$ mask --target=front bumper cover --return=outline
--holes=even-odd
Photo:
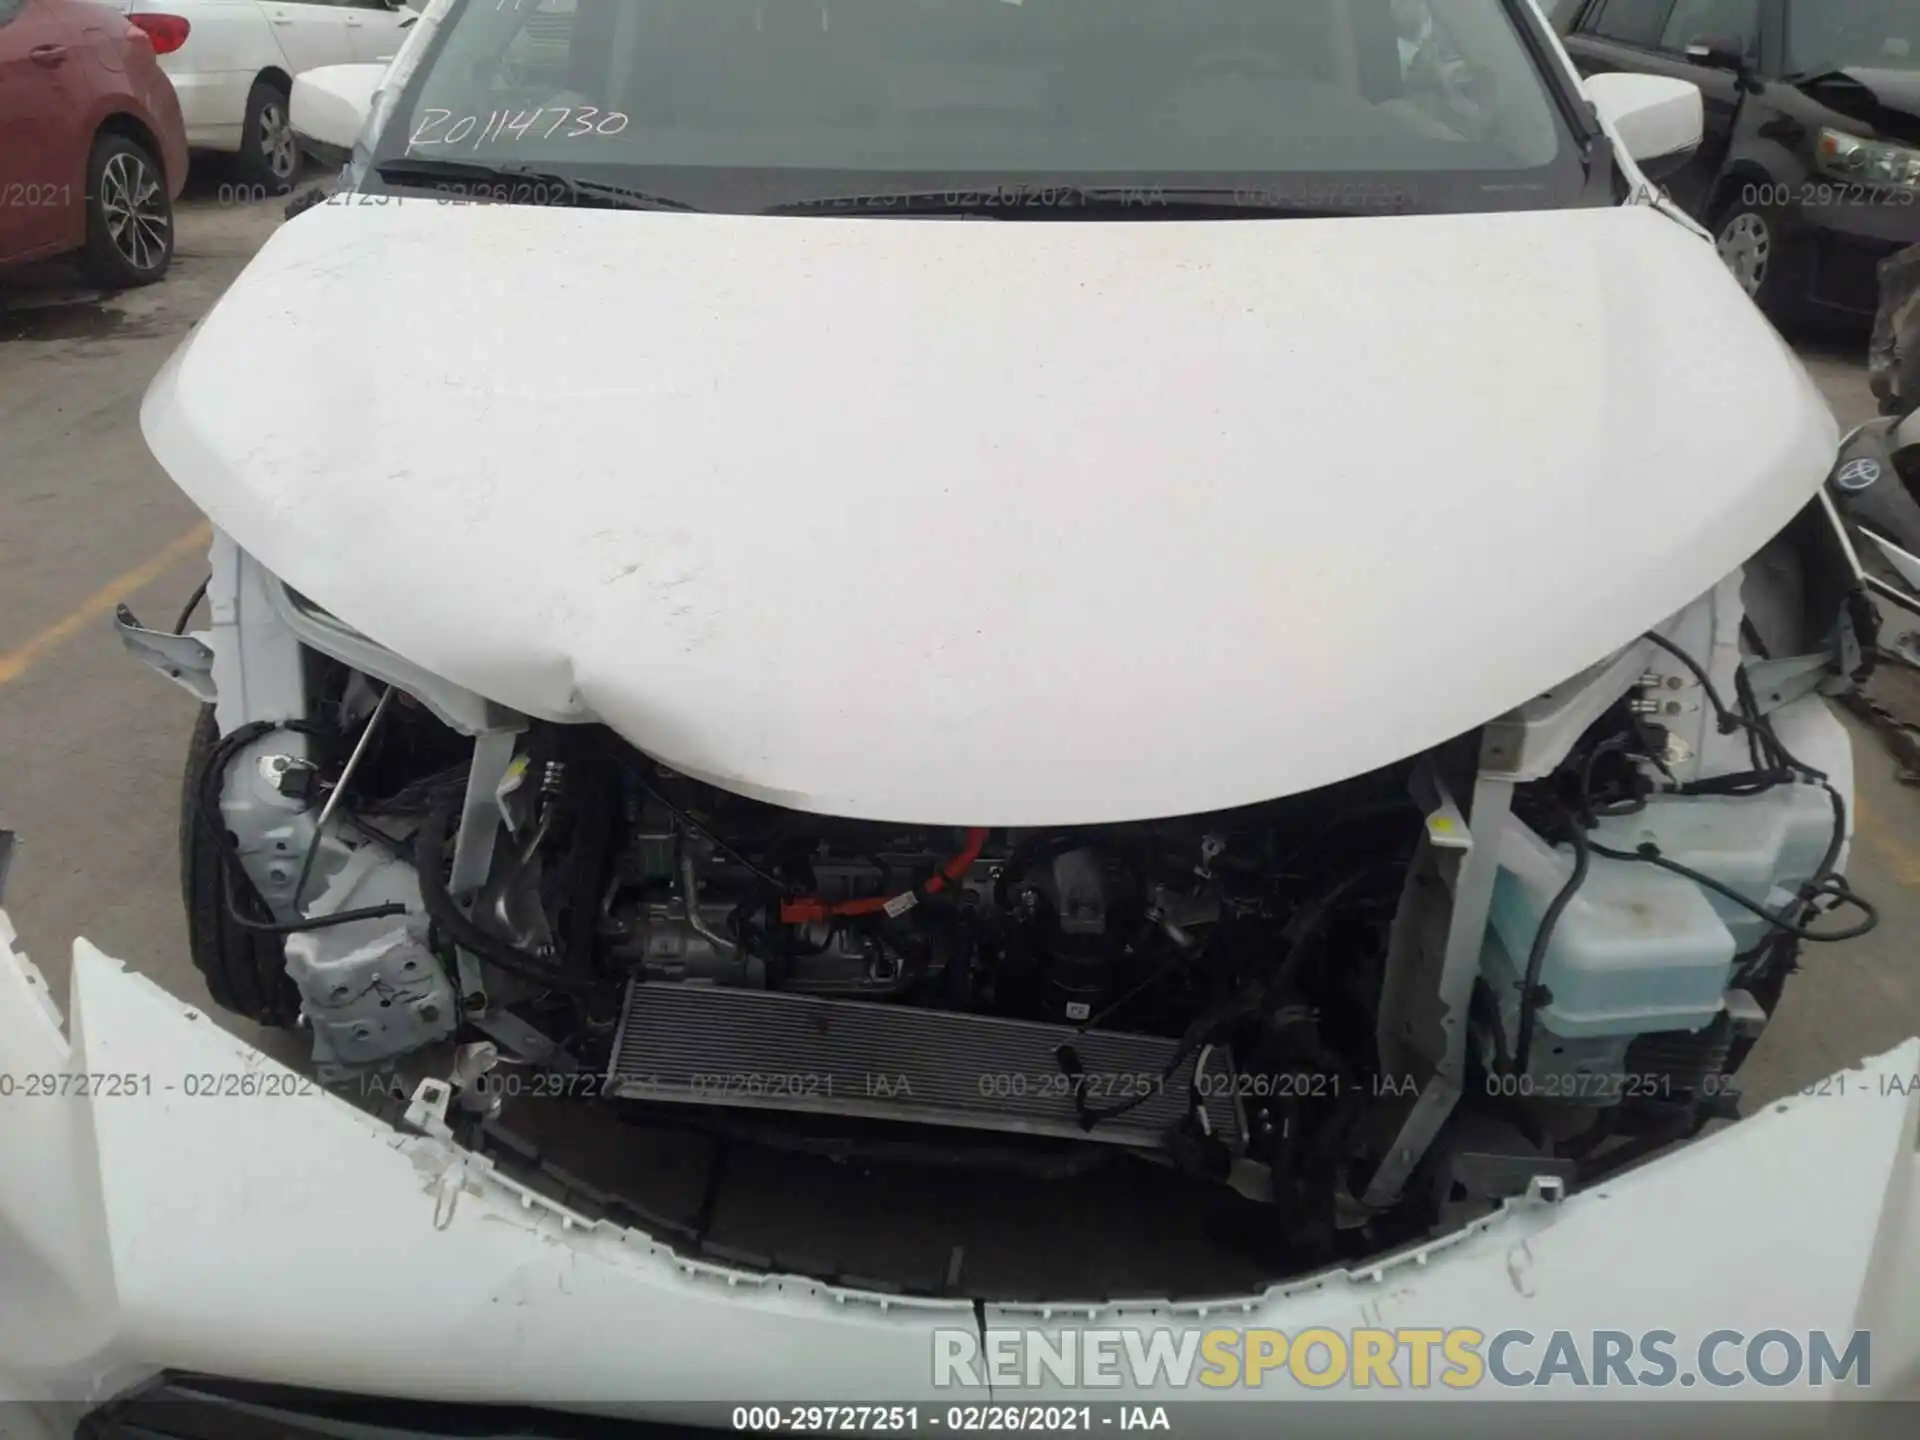
[[[307,1083],[83,940],[75,945],[68,1030],[0,913],[0,1225],[0,1397],[21,1434],[64,1434],[76,1411],[167,1369],[369,1395],[484,1403],[633,1408],[670,1419],[681,1401],[984,1401],[988,1394],[933,1386],[934,1330],[953,1327],[1106,1326],[1475,1326],[1485,1331],[1598,1327],[1702,1335],[1722,1327],[1873,1334],[1871,1391],[1767,1391],[1765,1398],[1920,1395],[1920,1156],[1915,1156],[1920,1040],[1585,1194],[1518,1201],[1452,1235],[1375,1263],[1209,1304],[1117,1301],[1045,1308],[893,1296],[789,1276],[749,1273],[686,1257],[646,1235],[568,1212],[443,1137],[404,1133]],[[1262,1392],[1189,1392],[1148,1399],[1259,1398]],[[1287,1398],[1374,1396],[1342,1388]],[[1127,1400],[1134,1392],[1108,1389],[1080,1399]]]

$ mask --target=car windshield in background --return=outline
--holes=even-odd
[[[377,166],[391,181],[459,191],[461,180],[407,168],[410,161],[454,161],[497,174],[592,178],[714,209],[759,210],[835,196],[916,193],[956,176],[1004,186],[1192,185],[1264,181],[1275,208],[1328,209],[1516,209],[1573,203],[1587,181],[1579,146],[1519,30],[1516,0],[485,0],[449,16],[378,146]],[[473,184],[470,193],[540,202],[540,188]]]
[[[1846,68],[1893,69],[1920,69],[1920,0],[1794,0],[1789,8],[1788,47],[1789,74],[1804,76],[1822,75]]]

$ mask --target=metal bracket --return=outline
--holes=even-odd
[[[1443,1051],[1368,1185],[1362,1201],[1374,1210],[1393,1206],[1463,1093],[1467,1057],[1469,1005],[1479,972],[1494,887],[1499,867],[1500,836],[1511,817],[1514,781],[1482,770],[1475,785],[1467,846],[1461,849],[1437,990]],[[1485,762],[1491,739],[1483,742],[1482,758]]]
[[[217,697],[213,676],[213,650],[194,635],[179,635],[143,627],[130,609],[122,603],[116,608],[115,627],[127,651],[204,703],[212,704]]]
[[[503,1108],[504,1098],[497,1088],[491,1090],[483,1084],[486,1076],[498,1067],[500,1060],[498,1047],[490,1042],[476,1042],[457,1047],[450,1079],[462,1111],[488,1119],[497,1117]]]
[[[1914,583],[1911,577],[1920,576],[1920,558],[1862,524],[1860,533],[1882,551],[1888,562],[1910,587]],[[1898,591],[1890,583],[1877,586],[1911,612],[1920,613],[1920,597],[1916,597],[1908,591]]]
[[[1831,654],[1816,654],[1750,662],[1743,666],[1752,690],[1757,708],[1761,715],[1769,714],[1814,693],[1829,693],[1828,686],[1843,677],[1835,676]]]
[[[1536,1174],[1529,1182],[1526,1195],[1527,1200],[1535,1205],[1557,1206],[1568,1196],[1568,1182],[1562,1176],[1551,1174]]]
[[[547,1036],[523,1019],[507,1010],[499,1010],[483,1016],[474,1017],[472,1023],[506,1047],[514,1058],[562,1073],[573,1073],[579,1070],[579,1063]]]
[[[428,1078],[421,1080],[413,1093],[403,1117],[404,1124],[424,1135],[444,1141],[452,1139],[452,1131],[446,1120],[452,1087],[446,1081]]]
[[[499,793],[513,759],[520,731],[512,728],[476,736],[448,888],[450,896],[458,905],[480,890],[491,871],[495,846],[502,821]],[[469,1018],[487,1013],[490,1003],[479,959],[463,948],[456,952],[462,1006]]]
[[[1429,841],[1436,849],[1465,850],[1472,848],[1473,839],[1464,817],[1431,759],[1423,759],[1414,770],[1409,783],[1415,800],[1426,818],[1426,830]]]
[[[1840,513],[1829,488],[1822,486],[1819,498],[1830,525],[1857,580],[1869,592],[1891,601],[1912,614],[1920,615],[1920,599],[1866,571],[1861,561],[1846,520]],[[1889,544],[1877,536],[1873,536],[1874,543],[1885,550]],[[1920,557],[1912,557],[1915,564],[1920,564]]]
[[[1586,730],[1646,672],[1657,647],[1643,640],[1632,643],[1483,727],[1480,766],[1483,774],[1491,774],[1513,782],[1532,781],[1551,773]]]

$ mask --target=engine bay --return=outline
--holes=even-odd
[[[594,726],[535,728],[496,788],[504,829],[491,876],[466,920],[433,872],[448,867],[455,792],[400,797],[428,807],[412,842],[426,912],[489,970],[488,1002],[510,1006],[596,1082],[576,1087],[607,1099],[818,1115],[1127,1146],[1217,1180],[1251,1167],[1317,1173],[1310,1187],[1329,1196],[1336,1138],[1378,1078],[1347,1057],[1366,1054],[1390,925],[1423,824],[1402,770],[1236,812],[1130,825],[1031,831],[925,828],[827,819],[740,798],[671,772]],[[303,1007],[319,1033],[353,1035],[367,1013],[364,1001],[338,1002],[338,958],[360,954],[375,917],[290,940]],[[315,909],[322,915],[365,905],[366,874],[349,859]],[[395,836],[410,818],[371,798],[355,806],[362,823]],[[397,1038],[377,1030],[334,1051],[343,1073]]]
[[[1206,1238],[1168,1290],[1225,1262],[1224,1288],[1366,1256],[1458,1225],[1538,1186],[1588,1186],[1738,1111],[1740,1067],[1778,1005],[1803,945],[1865,934],[1876,914],[1844,881],[1852,752],[1825,699],[1857,683],[1873,651],[1871,610],[1821,555],[1814,514],[1666,624],[1478,730],[1342,783],[1223,811],[1086,826],[914,825],[788,809],[676,770],[601,724],[548,722],[501,711],[385,654],[231,548],[217,554],[214,588],[255,602],[218,609],[208,652],[220,699],[204,711],[189,762],[182,853],[195,959],[222,1006],[309,1033],[318,1078],[362,1095],[402,1075],[446,1077],[475,1144],[533,1122],[574,1135],[576,1163],[626,1165],[642,1190],[673,1167],[637,1162],[672,1134],[756,1157],[776,1195],[799,1176],[874,1233],[973,1193],[1020,1193],[1014,1232],[1059,1208],[1062,1240],[1124,1198],[1121,1236],[1168,1224]],[[280,681],[228,703],[238,664]],[[829,1222],[773,1207],[807,1239]]]

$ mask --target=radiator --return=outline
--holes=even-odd
[[[1195,1057],[1188,1057],[1169,1078],[1161,1078],[1179,1043],[1170,1039],[909,1007],[697,984],[635,982],[629,989],[607,1079],[607,1095],[634,1100],[801,1112],[1099,1141],[1155,1149],[1191,1104]],[[1233,1075],[1223,1050],[1212,1050],[1198,1089],[1214,1134],[1233,1145],[1244,1131]],[[1071,1079],[1056,1053],[1070,1043],[1080,1060],[1081,1088],[1088,1108],[1097,1111],[1148,1096],[1125,1112],[1083,1129]]]

